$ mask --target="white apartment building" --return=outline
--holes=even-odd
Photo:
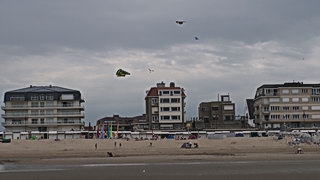
[[[39,132],[47,132],[54,131],[58,132],[73,131],[80,131],[84,125],[82,118],[84,118],[84,107],[82,103],[84,102],[79,91],[50,85],[51,86],[32,86],[25,88],[6,92],[4,98],[4,105],[1,109],[5,112],[2,116],[4,120],[3,126],[5,127],[5,131],[14,133],[38,131]]]
[[[294,83],[274,84],[266,84],[261,86],[257,89],[254,101],[254,111],[255,121],[256,127],[267,129],[306,128],[320,128],[320,84],[304,84],[301,82],[292,82]]]
[[[165,83],[161,82],[162,83],[157,83],[157,87],[152,87],[148,92],[147,90],[147,95],[145,99],[146,103],[146,115],[147,121],[151,130],[178,130],[184,128],[185,116],[185,96],[184,89],[179,87],[175,87],[175,83],[171,82],[169,87],[165,87]]]

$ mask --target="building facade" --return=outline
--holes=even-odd
[[[97,121],[96,127],[98,128],[98,132],[99,134],[102,129],[105,131],[106,131],[108,127],[112,126],[112,128],[113,132],[120,131],[139,131],[148,130],[149,128],[149,126],[146,120],[146,115],[145,114],[141,115],[132,117],[122,117],[118,115],[114,115],[111,117],[105,117],[98,120]]]
[[[264,129],[276,129],[299,128],[316,128],[320,127],[320,84],[304,84],[301,82],[292,82],[294,83],[274,84],[266,84],[259,87],[256,92],[254,102],[254,110],[255,122],[258,127]]]
[[[165,83],[161,82],[162,83],[157,83],[157,87],[153,87],[147,91],[147,94],[145,98],[146,108],[146,117],[149,124],[149,130],[179,130],[184,129],[185,117],[185,100],[186,96],[184,92],[184,89],[180,87],[176,87],[172,81],[169,87],[165,87]]]
[[[203,102],[199,104],[198,111],[199,118],[204,124],[204,128],[207,129],[221,129],[240,128],[241,124],[240,120],[239,122],[235,120],[235,103],[232,102],[229,95],[221,95],[221,100],[208,102]]]
[[[4,120],[3,126],[6,128],[6,132],[26,132],[37,131],[41,132],[58,131],[58,132],[65,131],[80,131],[84,125],[82,118],[84,118],[84,112],[83,100],[79,91],[56,86],[50,86],[32,86],[25,88],[6,92],[4,98],[4,105],[1,109],[5,112],[2,116]]]

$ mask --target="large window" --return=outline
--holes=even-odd
[[[171,98],[171,103],[180,103],[180,98]]]
[[[170,116],[161,116],[161,120],[170,120]]]
[[[171,111],[180,111],[180,107],[171,107]]]
[[[175,89],[174,93],[175,95],[179,95],[180,93],[180,91],[176,91]]]
[[[234,110],[233,105],[224,105],[224,110]]]
[[[174,120],[180,120],[180,116],[176,115],[178,116],[171,116],[171,119]]]
[[[299,93],[299,89],[293,89],[291,90],[292,94],[298,94]]]
[[[162,112],[165,111],[170,111],[170,108],[168,107],[162,107],[160,108]]]
[[[160,101],[162,103],[170,103],[170,99],[168,98],[161,98]]]

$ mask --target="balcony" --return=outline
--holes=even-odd
[[[31,127],[29,126],[33,127],[32,126],[36,127],[41,126],[60,126],[64,125],[62,126],[73,125],[83,125],[86,123],[79,121],[69,121],[65,122],[63,121],[60,121],[56,122],[36,122],[38,123],[33,122],[29,123],[31,122],[23,123],[25,122],[19,123],[6,122],[1,124],[5,127],[22,127],[26,126]]]
[[[64,105],[60,104],[62,105],[45,106],[1,106],[2,110],[19,110],[36,109],[75,109],[84,110],[84,105]]]
[[[29,113],[13,114],[10,113],[2,114],[3,119],[4,118],[29,118],[52,117],[64,117],[66,118],[71,117],[75,117],[84,118],[84,116],[85,116],[83,112],[63,112],[61,113],[42,114],[27,114]]]

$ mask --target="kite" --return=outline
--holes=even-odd
[[[154,72],[154,70],[149,68],[148,69],[150,73]]]
[[[176,23],[180,25],[183,25],[186,21],[177,20]]]
[[[199,40],[199,39],[196,35],[194,38],[195,40]]]
[[[121,69],[118,69],[116,73],[116,76],[119,77],[125,77],[126,75],[130,75],[130,73],[125,71]]]

